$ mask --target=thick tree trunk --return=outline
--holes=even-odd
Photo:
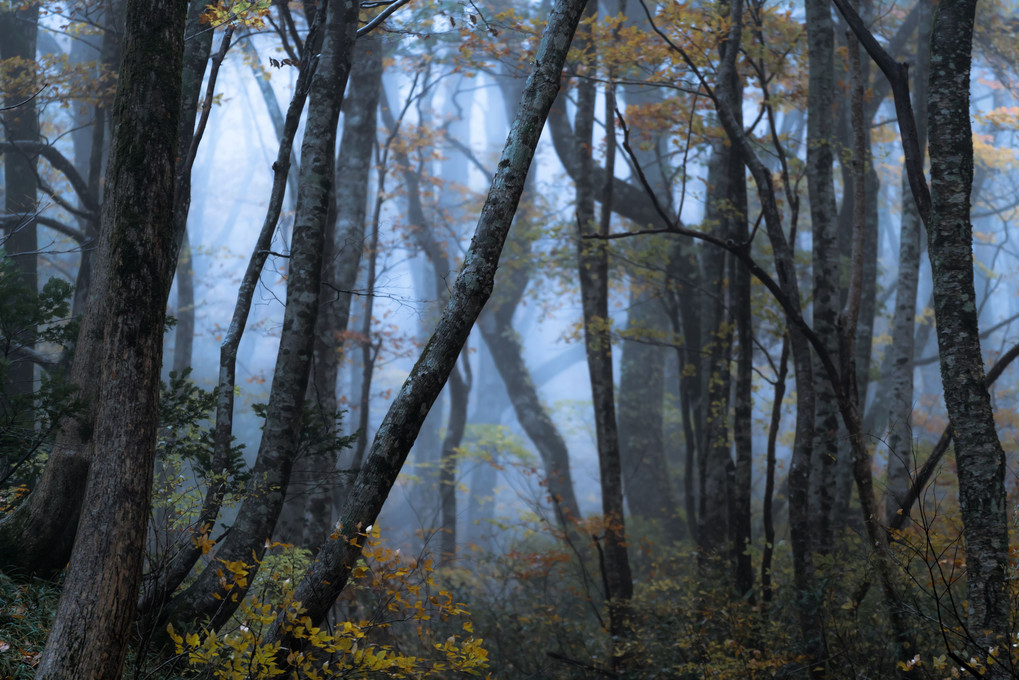
[[[119,677],[127,646],[141,574],[146,528],[149,514],[158,414],[159,381],[166,296],[176,257],[172,224],[175,163],[186,3],[135,1],[129,2],[124,50],[113,114],[115,137],[106,183],[99,261],[105,270],[107,304],[91,307],[86,314],[101,314],[102,339],[97,406],[92,441],[95,451],[84,500],[84,512],[54,623],[36,675],[40,679],[98,680]]]
[[[245,562],[253,575],[258,565],[250,562],[261,558],[278,520],[297,449],[314,343],[314,334],[320,290],[325,227],[331,199],[337,123],[352,56],[358,9],[356,0],[338,0],[328,5],[321,53],[311,85],[311,96],[301,156],[301,173],[290,256],[286,305],[280,343],[263,433],[247,493],[229,534],[220,544],[215,557],[220,560]],[[184,617],[211,616],[213,628],[230,618],[244,592],[235,597],[218,599],[221,587],[216,569],[205,569],[193,585],[171,603],[170,621]]]
[[[928,228],[928,249],[933,272],[936,323],[945,400],[954,435],[966,551],[967,576],[968,630],[979,649],[965,651],[983,660],[992,647],[1008,646],[1010,601],[1007,587],[1008,527],[1004,483],[1005,458],[995,427],[984,372],[979,338],[973,274],[970,196],[973,178],[973,152],[969,105],[971,56],[976,0],[952,0],[939,4],[932,34],[928,109],[931,173],[931,218]],[[996,677],[1008,674],[1001,662],[988,667],[988,673]]]
[[[99,320],[103,318],[107,301],[105,271],[100,267],[93,272],[93,254],[97,252],[97,244],[90,239],[98,237],[98,228],[91,220],[85,230],[86,238],[76,284],[73,311],[82,313],[89,308],[95,308],[94,312],[83,316],[68,380],[79,387],[79,397],[86,403],[86,412],[76,420],[63,423],[41,479],[30,497],[13,512],[0,519],[0,558],[7,567],[43,573],[61,570],[69,559],[81,509],[85,478],[92,456],[90,441],[101,376],[99,352],[103,341],[103,331]],[[95,133],[89,161],[90,173],[85,188],[75,187],[85,209],[99,213],[99,176],[103,163],[103,130],[106,110],[101,106],[97,109]],[[119,0],[112,3],[105,15],[107,27],[103,40],[102,61],[113,68],[120,63],[122,13],[123,3]],[[178,127],[178,145],[192,138],[192,130]],[[186,41],[185,60],[191,50],[200,49],[194,41]],[[180,236],[175,231],[173,259]]]
[[[646,281],[637,279],[631,274],[628,314],[621,355],[621,371],[618,404],[619,441],[626,501],[631,514],[657,522],[669,541],[679,541],[686,533],[679,511],[678,503],[671,484],[665,453],[663,404],[665,383],[665,352],[663,348],[647,343],[644,339],[657,340],[665,331],[662,310]]]
[[[297,588],[294,598],[302,602],[313,622],[320,622],[346,584],[349,574],[361,553],[361,541],[366,528],[375,522],[427,413],[453,369],[470,332],[492,290],[495,272],[545,119],[557,93],[562,70],[585,0],[558,0],[538,48],[533,71],[529,77],[470,249],[451,291],[450,299],[432,336],[387,413],[343,509],[337,530],[320,550],[312,566]],[[285,634],[277,621],[266,639],[280,639]],[[299,646],[298,640],[288,639],[283,642],[288,649]]]

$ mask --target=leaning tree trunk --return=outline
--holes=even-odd
[[[314,340],[320,285],[325,226],[328,215],[333,178],[333,163],[338,117],[351,64],[359,4],[356,0],[329,3],[321,52],[311,86],[311,96],[302,150],[298,197],[289,263],[287,298],[279,349],[261,442],[245,499],[238,512],[238,518],[216,552],[216,559],[248,563],[252,578],[279,517],[298,444]],[[219,577],[216,569],[205,569],[192,586],[170,603],[169,620],[210,616],[214,628],[229,619],[244,593],[235,598],[221,598]]]
[[[586,0],[558,0],[539,45],[532,72],[529,77],[471,245],[435,331],[384,418],[343,509],[337,531],[321,548],[314,562],[296,589],[295,599],[301,601],[313,623],[321,622],[348,580],[351,570],[359,557],[365,529],[375,522],[426,416],[453,368],[470,332],[492,290],[496,268],[547,114],[558,91],[561,71]],[[283,646],[296,649],[301,642],[290,637],[277,621],[265,637],[272,641],[287,636]]]
[[[86,489],[82,518],[53,626],[36,675],[40,680],[96,680],[119,677],[127,647],[141,573],[150,503],[158,418],[158,403],[166,295],[176,256],[172,225],[176,141],[180,101],[186,3],[136,0],[129,3],[124,51],[113,115],[115,135],[107,176],[98,264],[105,270],[107,304],[90,308],[86,315],[103,314],[97,321],[102,330],[98,398],[92,443],[95,451]]]
[[[928,246],[933,275],[936,324],[945,400],[954,435],[966,551],[967,574],[968,630],[978,648],[963,652],[985,660],[991,648],[1008,649],[1010,599],[1007,582],[1008,526],[1004,482],[1005,458],[995,427],[982,361],[973,274],[970,196],[973,178],[973,152],[969,105],[971,56],[976,0],[949,0],[939,4],[932,34],[928,108],[931,174],[931,216],[928,228]],[[1001,661],[987,668],[994,678],[1008,674]]]

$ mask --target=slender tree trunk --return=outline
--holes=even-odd
[[[734,405],[733,431],[735,452],[735,464],[732,494],[734,505],[731,519],[735,569],[735,582],[737,593],[753,598],[754,575],[750,549],[752,542],[753,417],[753,328],[750,272],[741,263],[732,261],[733,285],[731,297],[738,344]],[[733,188],[733,194],[741,203],[742,210],[733,236],[737,242],[746,242],[750,237],[746,218],[747,196],[744,168],[740,159],[736,158],[733,181],[738,177],[739,185]]]
[[[174,231],[178,239],[179,256],[176,270],[177,292],[176,319],[172,370],[179,373],[191,366],[195,324],[194,276],[191,250],[186,231],[191,199],[191,178],[194,159],[193,147],[197,152],[196,133],[199,142],[204,130],[204,123],[195,134],[195,126],[201,102],[202,83],[211,52],[214,31],[204,30],[203,17],[207,4],[199,0],[192,0],[189,4],[186,33],[193,36],[185,53],[182,77],[181,132],[178,136],[177,169],[174,214]],[[223,55],[213,69],[213,87],[218,69],[230,41],[231,30],[224,39]],[[203,115],[206,121],[209,114],[206,110]],[[209,101],[206,108],[212,108]]]
[[[557,93],[563,65],[583,8],[584,0],[558,0],[543,36],[501,159],[464,264],[452,288],[450,299],[432,336],[387,413],[343,509],[337,530],[321,548],[314,562],[296,590],[295,598],[303,603],[312,621],[320,622],[346,584],[351,570],[361,554],[361,542],[365,529],[375,522],[427,413],[453,368],[471,330],[491,292],[498,261],[546,118]],[[279,620],[265,636],[268,640],[281,639],[284,635]],[[286,639],[283,646],[293,649],[301,647],[298,640]]]
[[[762,558],[761,570],[762,598],[766,605],[773,600],[772,573],[771,567],[775,544],[775,532],[773,511],[776,459],[776,447],[782,412],[782,403],[785,394],[788,371],[789,345],[788,337],[783,337],[782,349],[775,383],[770,423],[768,433],[766,456],[766,472],[762,514],[765,543]]]
[[[320,290],[325,227],[329,215],[338,117],[351,64],[358,10],[357,0],[329,2],[326,12],[323,45],[311,86],[311,96],[301,156],[301,173],[290,256],[286,305],[279,349],[261,442],[247,493],[229,534],[218,547],[215,558],[225,561],[243,561],[253,575],[258,566],[250,561],[260,559],[275,528],[286,492],[298,443],[314,342],[314,334]],[[222,598],[217,569],[205,569],[191,587],[171,602],[170,621],[199,616],[211,616],[213,628],[228,620],[246,589],[240,587],[236,598]]]
[[[997,434],[984,374],[979,338],[973,274],[970,199],[973,177],[973,152],[969,105],[971,56],[976,0],[950,0],[939,4],[932,34],[928,109],[931,173],[931,219],[928,228],[928,249],[933,272],[936,323],[945,400],[954,435],[966,548],[968,616],[967,626],[979,649],[965,651],[983,660],[992,647],[1008,646],[1010,601],[1007,587],[1008,521],[1004,483],[1005,457]],[[987,668],[992,677],[1008,675],[1001,662]]]
[[[834,72],[834,27],[829,0],[807,0],[805,7],[809,68],[807,139],[807,177],[812,227],[813,259],[813,328],[833,357],[838,353],[837,319],[841,300],[840,290],[841,252],[839,247],[833,171],[835,159],[833,150],[834,132],[833,100],[835,91]],[[815,375],[815,435],[810,484],[810,513],[813,518],[813,549],[823,555],[833,549],[832,513],[836,462],[839,457],[839,413],[833,385],[822,371]]]
[[[3,234],[2,244],[5,254],[17,265],[23,283],[30,292],[38,289],[38,258],[37,227],[34,218],[37,208],[36,154],[19,150],[6,154],[4,171],[5,183],[4,206],[7,213],[27,216],[15,222],[13,228]],[[30,66],[21,66],[4,73],[10,79],[23,79],[19,88],[8,82],[4,84],[4,105],[14,107],[3,113],[4,141],[39,141],[39,121],[35,98],[26,101],[41,85],[29,70]],[[36,64],[36,42],[38,30],[39,5],[26,2],[21,8],[0,12],[0,60],[23,60],[27,64]],[[4,396],[31,395],[34,391],[34,364],[30,359],[13,360],[6,370]],[[28,335],[34,335],[34,329],[27,329],[25,338],[11,338],[14,342],[31,349],[34,343]],[[23,422],[20,427],[32,428],[35,423]]]
[[[579,171],[576,179],[577,199],[576,218],[578,229],[578,273],[583,313],[584,337],[592,395],[598,455],[605,535],[599,544],[602,571],[609,614],[609,632],[613,639],[612,661],[614,667],[622,660],[621,646],[628,635],[629,602],[634,592],[626,544],[620,453],[613,392],[612,345],[608,307],[608,248],[606,240],[586,238],[597,233],[606,234],[608,223],[597,226],[594,213],[595,187],[591,173],[596,84],[591,78],[579,82],[575,131],[583,145],[577,149]],[[585,32],[585,43],[590,39]]]
[[[890,525],[899,511],[912,483],[913,458],[913,434],[910,421],[914,403],[914,333],[923,225],[909,189],[908,179],[903,171],[902,184],[902,207],[895,309],[892,319],[892,339],[888,354],[889,402],[890,418],[888,444],[887,490],[885,506],[887,521]],[[927,85],[930,57],[929,28],[921,28],[917,44],[916,67],[913,72],[913,91],[916,104],[916,117],[921,153],[927,148]],[[930,26],[932,9],[926,2],[921,2],[924,8],[921,27]]]
[[[176,276],[177,292],[176,316],[177,322],[174,335],[172,370],[179,374],[191,366],[194,340],[195,322],[194,273],[189,238],[184,233],[184,238],[177,264]]]
[[[458,455],[457,451],[462,441],[466,425],[470,381],[459,375],[460,369],[454,368],[452,373],[457,374],[456,379],[450,378],[450,413],[446,431],[443,441],[440,462],[439,487],[440,497],[441,525],[440,555],[442,564],[450,564],[455,560],[457,540],[457,484],[456,480]]]
[[[344,115],[340,151],[336,158],[334,198],[335,214],[327,228],[318,318],[316,324],[313,366],[306,399],[322,417],[329,437],[335,436],[331,418],[337,410],[336,388],[340,363],[344,353],[343,339],[348,328],[353,291],[364,248],[369,176],[372,169],[372,155],[376,140],[378,104],[380,99],[383,49],[379,39],[369,35],[356,41],[348,88],[343,107]],[[288,495],[279,524],[279,534],[304,548],[315,549],[327,537],[332,525],[332,489],[339,481],[336,475],[337,452],[323,452],[317,455],[300,457],[295,463],[289,487],[298,493]]]
[[[95,454],[86,490],[83,516],[53,626],[36,675],[41,680],[97,680],[119,677],[127,646],[141,574],[146,527],[149,516],[158,413],[159,381],[166,296],[176,257],[172,224],[176,145],[178,129],[186,3],[129,1],[124,51],[113,114],[115,137],[107,178],[99,261],[105,269],[107,304],[91,307],[86,314],[102,313],[101,371],[93,441]]]

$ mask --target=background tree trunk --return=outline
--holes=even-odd
[[[5,181],[4,206],[7,214],[25,216],[14,221],[12,228],[5,230],[2,243],[6,256],[12,258],[18,267],[24,285],[31,291],[38,291],[38,243],[36,222],[34,218],[37,208],[37,162],[35,153],[18,150],[5,155],[4,175]],[[23,101],[33,96],[42,84],[23,66],[4,73],[11,79],[27,78],[20,88],[3,82],[4,105],[14,107],[3,113],[4,141],[39,141],[39,118],[35,99]],[[34,3],[24,3],[21,8],[0,12],[0,60],[21,59],[30,64],[35,62],[39,14],[39,6]],[[13,361],[6,369],[6,383],[3,387],[5,397],[33,394],[35,366],[31,360],[22,359]],[[28,336],[24,338],[9,338],[15,343],[31,348],[34,344]],[[33,427],[32,423],[22,423],[23,427]],[[30,335],[35,329],[25,329]]]

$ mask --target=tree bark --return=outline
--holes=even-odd
[[[811,213],[813,253],[813,328],[832,357],[838,354],[837,319],[841,302],[840,279],[842,259],[839,246],[833,170],[835,161],[833,147],[835,130],[833,113],[835,82],[834,73],[834,28],[829,0],[807,0],[805,7],[808,50],[809,87],[808,91],[806,171]],[[810,513],[813,518],[812,549],[823,555],[833,549],[832,513],[836,462],[839,457],[839,413],[834,388],[826,375],[819,371],[814,376],[816,401],[814,421],[815,437],[810,480]]]
[[[491,293],[497,265],[545,119],[557,93],[563,67],[585,0],[558,0],[538,48],[533,71],[529,77],[471,246],[451,292],[449,301],[432,336],[387,413],[343,509],[336,531],[320,550],[312,566],[296,589],[295,599],[302,602],[313,622],[320,622],[346,584],[349,574],[361,553],[361,542],[367,527],[375,522],[427,413],[453,368],[473,325]],[[265,637],[270,640],[281,639],[284,635],[279,619]],[[294,649],[300,642],[287,638],[283,647]]]
[[[141,573],[146,527],[149,515],[158,414],[159,381],[166,296],[176,257],[172,224],[175,160],[179,115],[186,2],[129,1],[123,59],[113,113],[115,136],[107,177],[99,260],[105,270],[107,304],[90,307],[86,314],[103,314],[98,321],[102,331],[98,395],[93,444],[96,452],[86,488],[83,515],[56,616],[36,677],[42,680],[67,679],[86,680],[118,677],[124,660]]]
[[[992,647],[1008,645],[1010,600],[1007,585],[1008,527],[1004,480],[1005,458],[995,427],[982,361],[973,274],[970,196],[973,179],[973,152],[969,105],[971,56],[976,0],[952,0],[939,4],[932,34],[928,109],[931,173],[931,218],[928,227],[928,248],[933,274],[935,310],[944,396],[954,435],[966,553],[967,575],[968,629],[978,648],[966,651],[984,659]],[[1008,675],[1000,661],[987,669],[993,677]]]

